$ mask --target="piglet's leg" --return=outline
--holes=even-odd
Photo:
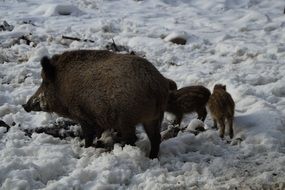
[[[207,111],[205,107],[202,108],[197,111],[198,117],[198,119],[204,122],[204,120],[205,120],[207,115]]]
[[[217,124],[217,120],[215,119],[213,119],[214,124],[213,129],[218,129]]]
[[[233,118],[229,118],[228,120],[229,130],[229,135],[231,139],[232,139],[234,135],[233,126]]]
[[[174,121],[173,125],[180,125],[183,117],[183,114],[181,113],[176,113],[176,117]]]
[[[219,119],[219,123],[220,129],[219,130],[219,134],[221,138],[224,138],[225,128],[225,124],[224,119]]]

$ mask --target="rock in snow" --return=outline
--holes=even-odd
[[[83,14],[83,12],[75,6],[70,4],[42,4],[42,5],[37,8],[37,9],[33,11],[33,14],[37,15],[50,16],[79,16]]]
[[[181,45],[185,45],[187,41],[187,36],[186,32],[173,32],[171,33],[164,38],[164,40],[170,42]]]

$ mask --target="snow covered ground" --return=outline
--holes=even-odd
[[[43,1],[33,0],[0,0],[0,25],[4,20],[16,27],[11,31],[0,31],[0,119],[13,126],[7,134],[4,129],[0,127],[0,189],[152,189],[285,189],[285,29],[284,0],[169,0],[47,0]],[[181,133],[175,138],[168,139],[161,144],[160,159],[149,160],[145,155],[149,149],[147,136],[138,129],[140,139],[137,143],[137,147],[115,145],[114,150],[106,153],[102,149],[82,148],[79,138],[63,140],[44,134],[34,134],[29,139],[19,128],[33,128],[47,126],[58,118],[54,115],[36,112],[26,113],[21,106],[35,91],[41,82],[39,60],[44,55],[50,55],[73,49],[103,49],[107,43],[112,42],[112,37],[118,45],[125,46],[150,60],[164,75],[176,81],[179,87],[200,84],[212,89],[215,83],[225,83],[236,104],[234,127],[235,137],[231,143],[221,140],[216,130],[208,130],[196,136],[190,133]],[[187,38],[186,45],[173,44],[166,39],[176,35]],[[62,35],[91,40],[95,43],[61,39]],[[187,125],[196,116],[192,114],[185,118],[182,125]],[[212,119],[208,116],[205,122],[206,126],[212,126]],[[22,35],[31,40],[28,46],[25,39],[18,40]],[[163,126],[167,126],[167,118],[171,118],[167,113]]]

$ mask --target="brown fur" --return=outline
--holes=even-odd
[[[184,114],[190,113],[193,112],[197,112],[198,116],[198,119],[200,119],[204,121],[207,115],[207,112],[205,107],[211,93],[208,89],[202,86],[188,86],[190,87],[185,87],[175,91],[171,92],[169,96],[169,99],[166,111],[174,114],[176,117],[174,124],[180,124]]]
[[[212,94],[209,99],[208,103],[208,107],[211,113],[214,123],[214,127],[217,128],[217,123],[219,124],[220,130],[219,129],[220,137],[222,138],[224,137],[225,129],[225,121],[227,121],[229,129],[229,134],[230,138],[233,138],[234,134],[233,129],[233,124],[234,114],[235,104],[231,96],[227,91],[226,93],[226,86],[218,84],[214,86],[214,89]]]
[[[124,142],[133,146],[136,140],[135,129],[135,124],[142,123],[151,143],[151,148],[150,157],[153,158],[157,157],[161,140],[160,131],[160,127],[167,101],[169,88],[169,83],[150,62],[145,59],[134,55],[118,54],[107,51],[99,50],[79,50],[75,51],[65,52],[59,55],[54,55],[51,59],[43,58],[42,63],[43,69],[42,74],[43,82],[35,94],[30,99],[24,107],[26,111],[41,111],[54,112],[60,115],[74,120],[80,123],[82,128],[86,147],[91,146],[95,135],[99,138],[104,130],[112,128],[119,132]]]

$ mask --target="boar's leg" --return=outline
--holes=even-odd
[[[87,148],[91,146],[92,146],[94,138],[95,132],[96,131],[92,130],[92,127],[88,125],[84,124],[81,124],[81,125],[83,136],[85,140],[85,148]]]
[[[207,114],[207,111],[205,107],[202,108],[197,111],[198,117],[198,119],[204,122],[206,118]]]
[[[149,158],[154,159],[152,158],[157,158],[158,156],[161,140],[160,130],[161,124],[163,117],[163,112],[158,119],[152,121],[146,122],[143,123],[144,128],[145,132],[146,132],[151,144],[151,149],[150,153]]]
[[[119,130],[118,137],[121,138],[121,142],[123,145],[126,144],[134,146],[136,141],[137,141],[137,137],[135,133],[135,125],[126,123],[120,125]]]
[[[93,145],[93,141],[95,136],[100,137],[102,133],[103,132],[99,126],[94,124],[92,125],[89,124],[85,122],[80,122],[82,130],[83,136],[85,140],[85,148],[87,148]]]
[[[228,118],[227,121],[228,119],[229,131],[229,135],[231,139],[232,139],[234,135],[233,128],[233,118]]]

